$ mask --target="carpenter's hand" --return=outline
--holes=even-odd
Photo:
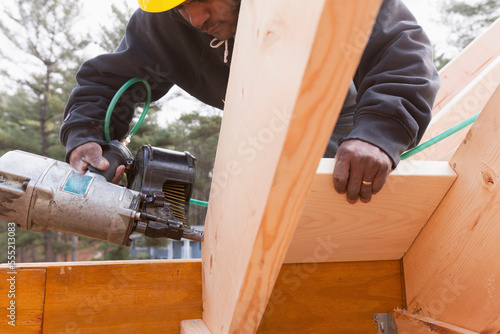
[[[104,170],[109,167],[109,163],[102,155],[102,149],[100,145],[95,142],[88,142],[76,148],[71,152],[69,160],[70,165],[74,167],[79,173],[84,174],[87,170],[88,166],[90,165],[100,170]],[[120,181],[123,176],[126,167],[122,165],[117,168],[112,182],[116,184]]]
[[[363,203],[367,203],[371,200],[372,194],[378,193],[382,188],[392,168],[392,161],[387,154],[375,146],[366,142],[359,140],[349,140],[342,143],[337,151],[336,158],[336,162],[333,174],[334,184],[336,191],[340,194],[347,193],[347,201],[352,204],[356,203],[359,197]]]

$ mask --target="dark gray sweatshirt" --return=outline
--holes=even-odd
[[[77,74],[77,86],[73,91],[67,104],[59,137],[67,149],[67,160],[71,151],[78,146],[90,141],[104,143],[103,126],[106,109],[117,90],[130,78],[137,77],[148,80],[152,88],[152,100],[160,99],[175,84],[200,100],[212,106],[223,109],[234,41],[229,39],[229,62],[224,64],[224,46],[213,48],[209,45],[213,37],[194,28],[173,10],[161,13],[148,13],[138,9],[130,19],[124,38],[115,52],[98,56],[84,63]],[[417,144],[421,138],[431,118],[431,110],[439,85],[439,78],[432,61],[432,47],[427,37],[405,5],[399,0],[384,0],[372,32],[355,75],[342,112],[353,112],[353,123],[343,137],[332,136],[325,155],[333,157],[337,144],[350,139],[359,139],[375,145],[391,156],[395,168],[398,163],[401,153]],[[146,94],[142,84],[136,84],[126,92],[116,107],[112,117],[110,130],[112,139],[120,139],[127,134],[132,117],[134,104],[145,100]]]

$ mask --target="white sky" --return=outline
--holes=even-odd
[[[438,7],[446,0],[403,0],[407,5],[427,32],[431,40],[435,43],[443,44],[446,39],[446,30],[437,23],[439,18]],[[131,5],[135,5],[137,0],[84,0],[84,9],[82,15],[82,20],[76,28],[80,31],[87,31],[94,33],[98,31],[102,25],[106,25],[112,18],[111,9],[112,4],[120,6],[126,1]],[[162,122],[175,120],[183,111],[186,112],[203,108],[198,102],[188,98],[183,98],[179,99],[175,99],[173,105],[170,104],[167,111],[161,113],[160,117]],[[14,52],[9,42],[4,39],[0,38],[0,48],[10,53]],[[87,49],[85,56],[89,58],[103,52],[95,46]],[[15,68],[8,64],[2,63],[0,59],[0,68],[7,68],[11,71],[22,74],[23,67]],[[13,0],[2,0],[0,4],[0,10],[13,4]],[[2,88],[10,86],[8,83],[0,83]],[[5,18],[0,11],[0,19]]]

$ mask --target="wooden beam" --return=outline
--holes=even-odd
[[[201,261],[114,261],[112,262],[82,262],[23,264],[16,269],[20,275],[19,300],[20,309],[19,314],[20,326],[15,327],[15,333],[42,333],[41,325],[43,320],[43,333],[71,333],[80,331],[84,333],[138,333],[142,332],[161,333],[170,333],[179,332],[179,323],[185,319],[202,318],[201,269]],[[23,325],[22,319],[29,316],[24,310],[27,305],[37,310],[36,319],[38,326],[31,331],[31,327]],[[22,276],[34,271],[42,278],[36,279],[30,276],[23,280]],[[2,279],[0,285],[2,292],[6,281]],[[1,333],[6,333],[1,323]]]
[[[359,203],[352,205],[347,203],[344,195],[338,195],[334,190],[332,178],[335,159],[322,159],[317,171],[311,190],[308,196],[297,228],[285,259],[287,263],[389,260],[399,260],[409,248],[456,178],[456,174],[447,162],[402,161],[396,170],[391,173],[382,191],[374,197],[369,204]]]
[[[404,305],[404,299],[402,285],[402,270],[400,261],[375,261],[371,262],[329,263],[286,264],[282,267],[258,332],[260,334],[291,333],[313,333],[320,334],[343,333],[377,333],[377,326],[373,320],[373,314],[378,313],[387,313],[397,305]]]
[[[406,288],[410,311],[421,308],[424,315],[451,324],[479,332],[487,329],[491,331],[500,330],[500,262],[498,258],[500,251],[500,244],[498,240],[500,229],[499,219],[500,215],[500,188],[499,184],[500,170],[500,93],[500,86],[493,95],[478,119],[467,135],[465,140],[450,161],[458,176],[456,181],[404,258]]]
[[[500,34],[500,19],[498,19],[481,35],[470,44],[454,59],[447,64],[439,73],[442,83],[441,88],[437,95],[435,104],[433,110],[433,116],[438,113],[452,100],[485,68],[500,55],[500,43],[498,43],[498,37]]]
[[[180,330],[180,334],[212,334],[204,323],[202,319],[195,319],[193,320],[187,320],[181,321]]]
[[[256,332],[284,258],[319,161],[323,153],[362,53],[381,2],[380,0],[361,0],[348,2],[341,0],[321,0],[309,2],[306,7],[302,0],[242,1],[224,116],[217,153],[203,246],[204,308],[203,320],[213,333]]]
[[[0,333],[7,334],[14,333],[33,334],[42,332],[42,325],[44,313],[45,285],[45,270],[41,269],[21,270],[11,270],[3,265],[0,269]],[[15,316],[12,318],[8,316]]]
[[[416,314],[414,315],[410,313],[404,312],[400,309],[396,309],[390,313],[394,318],[397,329],[397,334],[412,334],[416,333],[421,334],[440,334],[438,333],[447,334],[479,334],[479,333],[452,325],[424,316]]]
[[[482,110],[493,93],[500,83],[500,55],[495,59],[451,101],[433,118],[423,137],[422,142],[426,142],[470,117],[474,116]],[[471,127],[469,126],[438,143],[415,155],[409,158],[412,160],[425,160],[432,161],[441,159],[448,153],[458,147]]]

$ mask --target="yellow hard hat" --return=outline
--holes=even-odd
[[[186,0],[138,0],[139,5],[141,9],[147,12],[152,12],[154,13],[167,11],[177,6],[185,1]]]

